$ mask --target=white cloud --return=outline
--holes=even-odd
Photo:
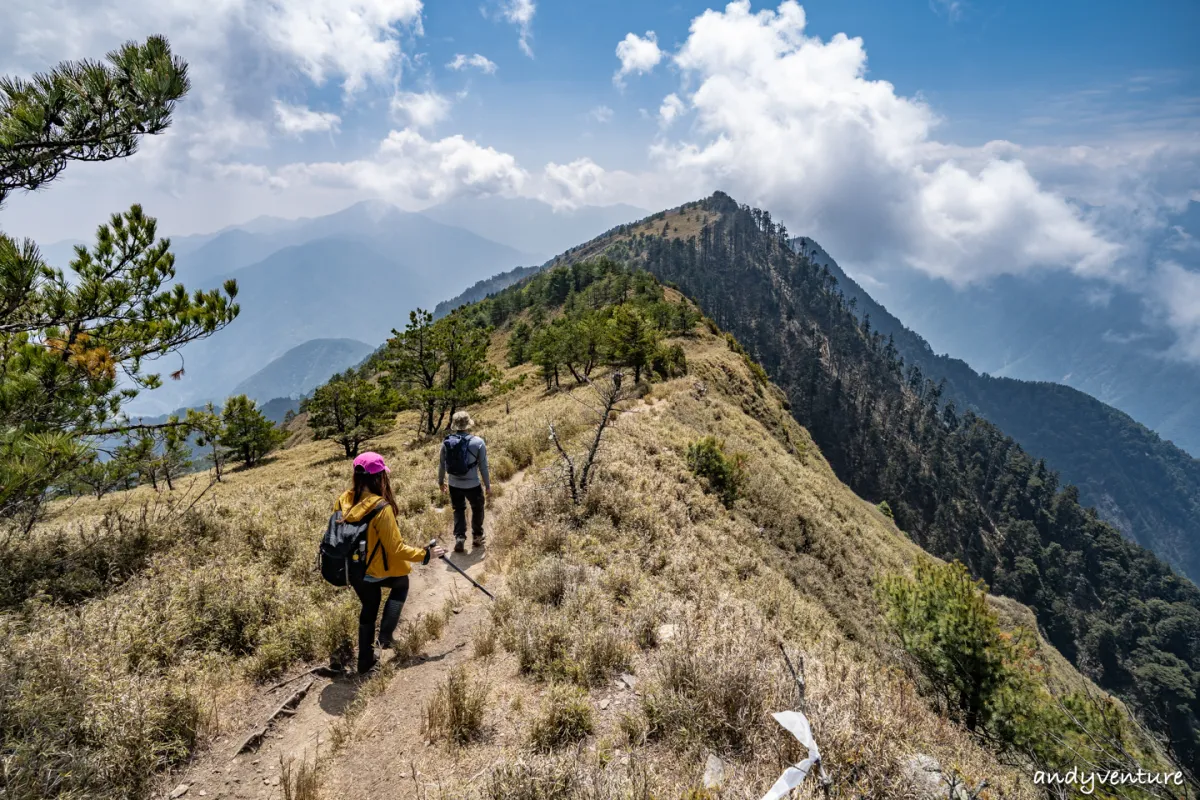
[[[961,18],[964,10],[964,3],[960,0],[930,0],[930,7],[936,13],[943,13],[953,22]]]
[[[348,97],[373,86],[391,86],[401,73],[403,37],[421,34],[421,0],[211,0],[201,3],[190,0],[5,0],[5,24],[0,26],[0,72],[22,74],[45,69],[65,58],[98,58],[124,41],[161,33],[170,38],[174,51],[188,61],[193,90],[178,106],[170,132],[146,141],[136,162],[148,181],[161,186],[178,180],[182,173],[205,170],[214,158],[244,157],[248,149],[265,147],[280,120],[274,100],[279,96],[294,96],[311,87],[337,83]]]
[[[973,153],[974,164],[949,159],[931,134],[938,120],[926,103],[897,95],[891,83],[866,78],[866,55],[862,40],[839,34],[826,42],[805,35],[806,13],[796,2],[783,2],[777,10],[752,13],[746,0],[698,16],[674,61],[694,88],[690,96],[698,139],[659,143],[652,150],[667,173],[693,173],[740,199],[766,208],[811,235],[849,263],[867,264],[900,258],[923,271],[961,285],[1002,272],[1020,272],[1041,267],[1063,267],[1094,276],[1112,268],[1120,248],[1100,235],[1065,198],[1042,188],[1023,163],[1002,150]],[[677,107],[673,102],[664,115],[673,117]]]
[[[609,106],[601,105],[590,110],[588,116],[593,120],[601,124],[608,123],[612,119],[614,112]]]
[[[391,103],[391,111],[402,119],[406,119],[411,126],[422,129],[434,127],[448,117],[451,107],[451,100],[434,91],[419,92],[399,92],[393,96]]]
[[[1159,266],[1154,277],[1152,299],[1162,310],[1167,322],[1177,335],[1176,345],[1169,354],[1191,362],[1200,363],[1200,272],[1191,271],[1173,262],[1165,262]]]
[[[549,163],[545,168],[544,175],[549,190],[543,198],[558,208],[572,208],[596,202],[605,195],[605,170],[589,158],[584,157],[566,164]]]
[[[295,106],[276,100],[275,105],[276,125],[278,129],[289,135],[299,137],[306,133],[337,131],[341,121],[339,115],[329,112],[316,112],[305,106]]]
[[[676,94],[672,93],[665,98],[659,110],[659,115],[660,125],[665,128],[670,126],[676,118],[680,116],[685,110],[685,104]]]
[[[650,72],[662,59],[664,54],[657,44],[656,34],[652,31],[648,31],[644,39],[631,32],[616,46],[616,54],[621,63],[619,70],[615,73],[613,79],[614,83],[620,86],[626,76],[633,73],[644,74]]]
[[[478,144],[458,134],[432,141],[414,129],[392,130],[370,157],[346,162],[296,163],[272,172],[270,178],[287,188],[315,186],[353,189],[409,206],[416,202],[438,202],[464,194],[491,195],[514,195],[520,192],[528,176],[511,155]]]
[[[531,26],[533,18],[536,12],[536,6],[533,0],[506,0],[502,9],[502,14],[507,21],[517,26],[519,33],[519,45],[522,51],[530,58],[534,56],[530,43],[532,36]]]
[[[329,73],[344,76],[343,87],[349,93],[360,89],[370,80],[386,78],[400,51],[395,28],[400,25],[420,25],[421,0],[288,0],[284,2],[268,2],[246,3],[263,16],[262,30],[269,35],[278,50],[292,57],[315,83],[322,84]]]
[[[454,59],[445,66],[454,70],[463,70],[469,68],[475,68],[487,74],[493,74],[497,69],[497,65],[483,55],[477,53],[470,56],[462,54],[456,54]]]

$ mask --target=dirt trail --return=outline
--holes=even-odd
[[[330,752],[334,726],[342,721],[364,682],[352,674],[333,678],[309,674],[271,691],[264,690],[236,714],[253,722],[227,729],[181,774],[172,779],[162,796],[230,800],[272,800],[283,797],[284,765],[291,763],[297,768],[305,759],[311,763],[317,754]],[[426,645],[423,656],[396,671],[390,689],[371,701],[371,705],[390,700],[398,683],[413,692],[411,701],[404,703],[418,725],[425,699],[450,666],[470,656],[469,642],[475,626],[486,617],[488,600],[445,563],[437,562],[413,566],[409,595],[401,619],[411,621],[424,614],[440,613],[451,599],[459,609],[450,618],[442,636]],[[293,710],[275,719],[256,751],[238,755],[238,749],[286,699],[312,681],[307,692]],[[468,546],[468,553],[447,555],[477,581],[484,569],[484,553]],[[490,538],[497,515],[503,512],[505,498],[496,498],[486,516],[485,532]],[[354,723],[354,738],[373,737],[369,713]],[[452,516],[448,507],[444,510],[447,528],[441,543],[452,543]],[[522,471],[505,483],[505,493],[509,493],[525,480]],[[344,796],[326,792],[327,797]]]

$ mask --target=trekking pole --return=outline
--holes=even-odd
[[[451,561],[446,555],[442,555],[440,559],[450,566],[463,577],[471,583],[474,587],[478,589],[490,598],[495,600],[494,595],[479,583],[472,578],[462,569]],[[431,549],[437,545],[437,539],[432,539],[428,546]]]

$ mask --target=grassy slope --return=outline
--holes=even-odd
[[[956,728],[928,710],[880,631],[871,585],[879,572],[904,568],[920,551],[886,519],[843,487],[770,389],[756,391],[748,367],[717,337],[706,334],[687,342],[690,376],[654,386],[651,397],[631,403],[605,441],[602,471],[579,522],[573,522],[564,495],[551,487],[558,473],[555,455],[543,451],[497,524],[489,568],[500,572],[506,590],[478,638],[496,637],[497,654],[471,660],[469,675],[490,689],[483,740],[463,748],[441,745],[425,749],[404,706],[416,688],[400,674],[360,729],[371,732],[347,754],[332,759],[328,782],[338,796],[377,796],[425,790],[429,797],[557,797],[549,787],[568,787],[561,796],[640,797],[647,786],[658,797],[678,797],[700,785],[708,752],[729,758],[725,797],[758,797],[795,754],[768,713],[792,706],[795,696],[774,643],[780,638],[805,657],[810,712],[833,779],[843,791],[898,797],[908,792],[902,764],[914,753],[926,753],[996,787],[993,797],[1033,797],[1029,787]],[[532,753],[531,736],[555,681],[581,684],[595,715],[595,732],[578,752],[571,745],[549,754]],[[684,461],[687,444],[709,434],[749,455],[749,486],[734,510],[727,510],[692,477]],[[548,420],[570,420],[582,431],[582,405],[562,394],[543,399],[539,390],[529,390],[506,419],[493,406],[480,414],[493,447],[514,433],[542,430]],[[637,696],[612,684],[615,674],[636,674]],[[493,768],[519,761],[525,766],[509,774]],[[590,389],[576,389],[578,400],[589,400]]]
[[[690,376],[655,386],[649,401],[633,401],[606,439],[600,474],[581,518],[572,523],[544,432],[550,420],[581,449],[585,438],[587,390],[543,396],[535,380],[515,398],[473,409],[500,478],[531,465],[495,524],[488,569],[503,592],[490,622],[500,646],[495,655],[470,660],[468,674],[488,685],[484,741],[459,749],[440,744],[419,752],[380,747],[379,726],[359,724],[324,779],[335,795],[395,796],[395,783],[415,759],[446,796],[510,797],[547,775],[617,790],[641,781],[667,796],[698,784],[709,751],[730,758],[726,797],[757,797],[796,753],[767,713],[789,707],[795,698],[774,645],[778,636],[806,658],[809,712],[830,773],[844,793],[897,797],[908,792],[903,764],[915,753],[929,754],[974,780],[988,778],[992,797],[1033,797],[1032,788],[957,728],[929,710],[881,629],[872,586],[882,572],[906,568],[921,552],[889,520],[838,482],[803,429],[790,418],[774,388],[757,386],[746,363],[720,337],[702,332],[684,341]],[[0,669],[11,676],[6,707],[73,726],[75,745],[63,751],[57,769],[88,777],[82,787],[123,785],[180,755],[149,748],[167,732],[183,744],[237,733],[250,723],[241,712],[261,681],[298,660],[322,660],[351,628],[355,602],[321,584],[309,567],[334,494],[345,484],[347,467],[331,443],[302,443],[255,470],[232,473],[184,515],[148,526],[158,546],[135,578],[69,610],[34,605],[1,619]],[[402,423],[374,447],[389,458],[412,540],[445,533],[446,517],[431,508],[435,444],[414,441],[410,421]],[[549,680],[583,684],[597,724],[581,750],[535,755],[528,744]],[[693,478],[684,463],[687,444],[710,434],[748,455],[749,477],[743,500],[728,511]],[[154,495],[142,488],[126,495],[58,507],[43,532],[94,530],[106,510],[135,510]],[[406,707],[405,672],[365,711]],[[399,738],[419,739],[420,708],[390,718]],[[636,673],[640,696],[611,700],[614,674]],[[1063,678],[1080,680],[1052,651],[1045,657]],[[527,768],[495,772],[493,766],[521,761]],[[32,733],[24,757],[37,761]],[[1014,618],[1029,613],[1005,602]]]

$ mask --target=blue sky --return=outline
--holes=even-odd
[[[359,200],[378,197],[411,210],[463,196],[518,196],[543,200],[559,209],[624,202],[655,210],[723,189],[739,200],[767,208],[794,231],[812,235],[857,275],[908,268],[961,287],[997,277],[1056,270],[1134,290],[1179,337],[1181,353],[1200,362],[1200,233],[1181,223],[1200,201],[1200,74],[1194,31],[1200,30],[1200,3],[1172,0],[1133,5],[1103,1],[997,2],[971,0],[672,3],[509,0],[205,0],[6,0],[0,32],[0,72],[27,73],[66,58],[95,57],[127,39],[164,32],[191,66],[194,86],[171,129],[125,163],[76,166],[49,191],[11,199],[0,215],[5,231],[46,241],[83,236],[114,210],[139,201],[173,234],[207,231],[265,214],[294,217],[329,213]]]
[[[1131,132],[1121,121],[1133,114],[1139,132],[1155,123],[1188,124],[1194,134],[1200,106],[1200,42],[1200,2],[1158,0],[1139,9],[1109,0],[987,3],[866,0],[807,2],[808,33],[826,39],[840,32],[865,40],[870,77],[890,81],[901,95],[926,97],[943,119],[939,134],[966,146],[1007,138],[1026,144],[1092,142]],[[680,2],[538,3],[532,31],[533,59],[524,55],[498,7],[473,0],[445,0],[424,7],[418,62],[405,68],[406,85],[470,94],[455,107],[454,119],[466,134],[527,159],[566,160],[585,154],[612,167],[635,168],[645,164],[656,123],[639,115],[639,109],[653,111],[674,86],[667,69],[627,81],[623,92],[613,86],[614,46],[629,32],[655,31],[661,48],[672,52],[686,39],[691,20],[716,3]],[[390,127],[378,107],[364,103],[343,118],[352,122],[368,148]],[[458,53],[482,53],[498,66],[493,75],[457,72],[444,66]],[[339,86],[306,92],[313,106],[336,112],[343,103]],[[613,110],[612,124],[600,125],[588,114],[601,105]],[[310,153],[320,144],[306,141]]]

